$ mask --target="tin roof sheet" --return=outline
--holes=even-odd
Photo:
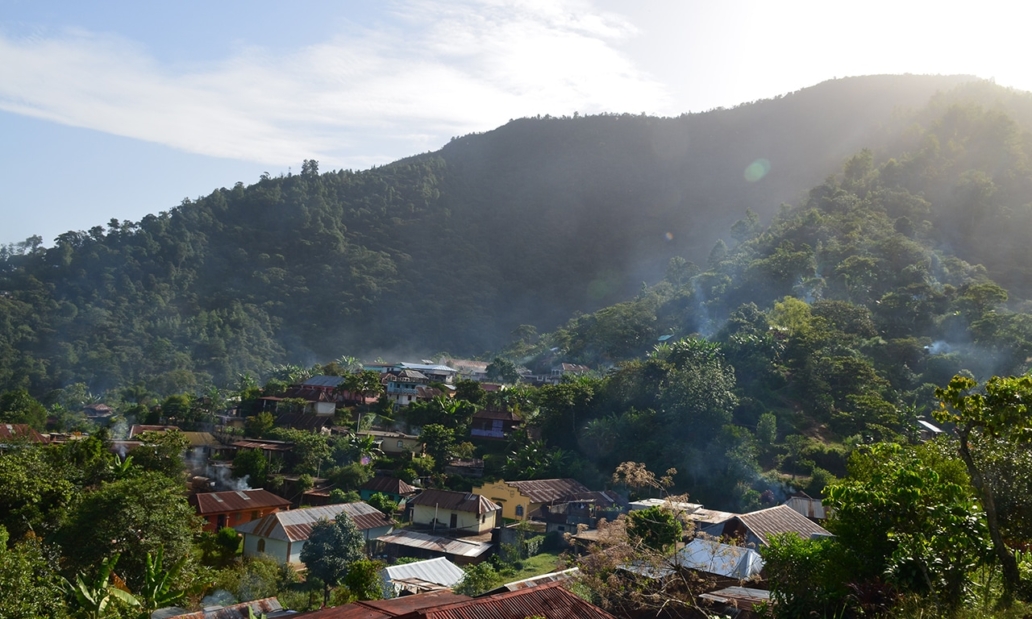
[[[452,587],[458,584],[463,580],[465,573],[462,569],[444,557],[439,557],[433,559],[386,567],[383,571],[386,577],[385,579],[388,583],[403,579],[416,579],[448,587]]]
[[[547,619],[614,619],[613,615],[589,603],[563,588],[560,583],[551,583],[532,588],[506,592],[441,606],[428,607],[403,616],[407,619],[523,619],[527,617],[543,617]]]
[[[759,574],[765,564],[759,554],[753,549],[723,544],[715,540],[697,538],[674,555],[672,563],[688,569],[744,580],[748,579]]]
[[[543,503],[560,500],[574,494],[590,492],[590,489],[574,479],[567,478],[551,479],[520,481],[509,481],[505,483],[518,489],[520,493],[529,498],[532,502]]]
[[[263,489],[228,491],[205,493],[198,493],[191,498],[191,503],[196,506],[198,513],[202,515],[269,508],[275,507],[286,508],[290,506],[290,501]]]
[[[478,557],[492,549],[492,544],[488,543],[434,536],[409,530],[399,530],[377,538],[377,541],[389,544],[393,544],[437,552],[444,554],[467,557]]]
[[[795,532],[805,539],[816,536],[831,536],[830,532],[811,521],[786,505],[781,505],[770,508],[740,515],[736,517],[764,544],[768,543],[769,536],[781,533]]]
[[[341,513],[346,513],[360,531],[393,525],[393,521],[377,509],[363,502],[349,503],[312,507],[269,514],[260,519],[251,521],[235,527],[238,532],[265,538],[295,542],[308,539],[314,524],[322,520],[332,521]]]
[[[428,489],[408,500],[406,505],[415,505],[432,506],[448,510],[467,512],[479,515],[502,509],[502,508],[482,495],[465,492],[432,489]]]

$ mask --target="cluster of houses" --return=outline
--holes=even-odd
[[[526,535],[559,534],[552,537],[575,552],[583,552],[597,539],[605,524],[630,511],[659,506],[672,511],[689,532],[665,566],[625,566],[628,572],[644,578],[665,578],[684,568],[708,575],[722,588],[707,593],[711,603],[739,604],[764,602],[770,596],[764,589],[741,586],[762,579],[763,561],[757,550],[769,543],[773,535],[792,532],[806,538],[831,535],[818,524],[824,515],[819,502],[800,494],[782,505],[743,514],[709,510],[698,504],[655,499],[628,502],[612,490],[592,490],[572,479],[498,481],[485,483],[467,492],[417,488],[395,478],[380,475],[368,481],[360,492],[364,500],[380,492],[401,503],[398,512],[384,514],[364,501],[291,509],[291,501],[261,489],[196,493],[190,500],[210,531],[232,526],[243,538],[244,556],[266,555],[301,569],[300,554],[315,523],[345,514],[362,534],[367,555],[390,564],[381,574],[386,597],[418,595],[421,599],[469,604],[475,600],[449,593],[464,578],[462,567],[483,562],[505,545]],[[569,571],[511,584],[497,595],[534,589],[545,595],[565,595],[551,589],[576,572]],[[352,609],[357,613],[385,612],[382,616],[396,616],[377,607],[388,602],[361,602]],[[351,617],[339,608],[312,617]],[[576,605],[568,610],[588,616],[597,611]],[[410,602],[396,602],[408,614],[417,610]]]

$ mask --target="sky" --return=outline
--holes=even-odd
[[[439,148],[455,136],[488,131],[518,117],[622,112],[676,115],[774,97],[835,78],[886,73],[971,74],[1024,90],[1032,90],[1023,25],[1032,12],[1024,3],[875,0],[863,2],[724,0],[459,0],[301,1],[289,3],[249,0],[152,2],[0,0],[0,245],[39,235],[48,246],[58,234],[166,210],[219,188],[300,169],[303,159],[318,159],[321,170],[364,169]]]

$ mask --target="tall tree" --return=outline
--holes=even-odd
[[[364,558],[362,550],[364,544],[363,537],[349,517],[341,512],[332,522],[324,520],[313,525],[309,538],[302,549],[300,558],[307,568],[309,575],[322,581],[324,588],[324,605],[328,603],[330,589],[340,584],[348,574],[350,565]]]

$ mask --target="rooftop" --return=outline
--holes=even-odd
[[[590,489],[574,479],[568,478],[551,479],[524,481],[509,481],[504,483],[517,489],[534,503],[543,503],[560,500],[579,493],[590,493]]]
[[[368,490],[375,493],[377,492],[403,496],[415,493],[418,489],[402,480],[387,476],[376,476],[364,483],[360,488],[362,490]]]
[[[502,508],[482,495],[465,492],[432,489],[428,489],[408,500],[406,505],[418,505],[436,507],[441,509],[474,513],[479,515],[501,509]]]
[[[490,543],[434,536],[405,529],[395,531],[376,539],[380,542],[438,552],[443,554],[475,558],[485,554],[493,547]]]
[[[202,515],[269,508],[286,508],[290,506],[290,501],[263,489],[227,491],[195,494],[190,500],[191,504],[195,505],[199,514]]]
[[[736,517],[764,544],[768,543],[769,537],[780,533],[795,532],[805,539],[813,537],[831,536],[830,532],[811,521],[786,505],[781,505],[774,507],[740,515]]]
[[[342,512],[349,517],[360,531],[393,525],[393,521],[377,509],[363,502],[337,504],[277,512],[235,527],[238,532],[266,538],[294,542],[308,539],[313,526],[321,520],[332,521]]]

